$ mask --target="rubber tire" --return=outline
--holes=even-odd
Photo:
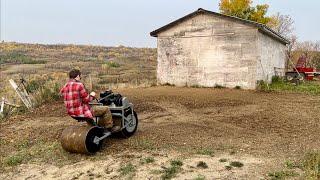
[[[88,151],[89,154],[94,154],[100,150],[101,150],[102,146],[104,142],[104,140],[101,140],[98,145],[93,142],[94,141],[94,137],[96,136],[98,137],[102,137],[103,135],[103,131],[105,130],[101,129],[103,128],[97,127],[96,128],[91,130],[91,131],[88,132],[86,139],[86,147]]]
[[[294,80],[294,75],[293,75],[290,73],[289,72],[286,76],[286,80],[290,82]]]
[[[138,125],[138,118],[137,113],[133,110],[134,115],[136,119],[136,125],[133,131],[131,132],[129,132],[125,129],[127,128],[122,129],[118,134],[117,132],[117,135],[124,138],[128,138],[132,136],[136,132]],[[130,114],[128,114],[124,116],[126,116],[126,117]]]

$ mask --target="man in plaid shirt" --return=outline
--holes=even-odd
[[[100,117],[99,122],[98,120],[98,125],[111,129],[113,131],[117,131],[121,128],[118,126],[113,126],[113,122],[111,113],[108,106],[95,106],[91,109],[88,103],[95,98],[95,91],[88,94],[82,82],[80,82],[81,78],[81,73],[79,69],[74,69],[69,72],[70,79],[67,83],[60,91],[63,97],[65,106],[69,115],[75,119],[82,121],[87,121],[90,125],[94,124],[93,117],[95,116]]]

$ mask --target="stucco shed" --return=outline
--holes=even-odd
[[[196,86],[213,87],[218,85],[232,88],[238,86],[247,89],[254,89],[260,79],[269,83],[274,75],[284,76],[286,55],[285,52],[289,41],[266,26],[262,24],[201,9],[198,10],[154,31],[150,33],[152,37],[157,37],[158,51],[157,79],[159,84],[173,84],[177,86]]]

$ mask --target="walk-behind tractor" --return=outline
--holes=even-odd
[[[136,112],[134,111],[133,104],[129,102],[127,98],[113,92],[110,90],[100,94],[100,98],[94,102],[90,103],[91,106],[108,106],[111,112],[113,121],[115,126],[119,126],[120,130],[116,132],[112,132],[103,127],[99,126],[99,117],[94,117],[94,126],[82,123],[78,126],[74,126],[66,128],[62,133],[61,138],[61,142],[62,146],[65,150],[73,153],[77,153],[92,154],[100,150],[105,139],[110,136],[113,135],[125,137],[130,137],[136,132],[138,124],[138,118]],[[81,120],[77,119],[79,121],[88,121],[85,119]]]

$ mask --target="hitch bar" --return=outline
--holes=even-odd
[[[100,137],[95,136],[93,142],[98,145],[99,145],[99,142],[104,139],[111,135],[111,132],[105,132],[103,136],[99,138]]]

